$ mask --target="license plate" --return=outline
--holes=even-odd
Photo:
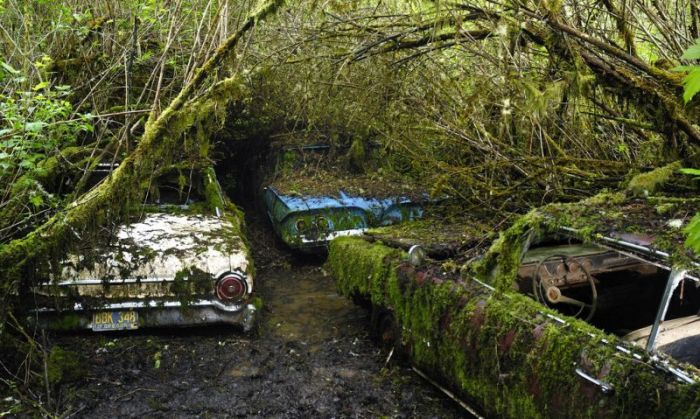
[[[92,329],[94,331],[132,330],[138,328],[138,313],[135,311],[105,311],[103,312],[97,312],[93,314]]]

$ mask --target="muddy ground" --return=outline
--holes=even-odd
[[[54,336],[52,342],[79,353],[84,360],[85,375],[81,381],[53,395],[57,409],[72,417],[406,417],[462,417],[465,411],[411,371],[409,366],[394,358],[387,363],[387,349],[381,349],[369,338],[369,313],[337,294],[332,279],[324,272],[319,258],[302,258],[282,250],[269,231],[254,221],[250,234],[258,270],[256,283],[265,303],[258,334],[244,335],[225,327],[179,330],[141,331],[135,334],[86,334]]]

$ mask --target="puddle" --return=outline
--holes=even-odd
[[[343,329],[351,322],[365,321],[367,315],[350,301],[338,294],[332,279],[319,267],[303,267],[285,271],[265,272],[265,301],[269,302],[267,306],[267,315],[263,325],[263,333],[270,333],[286,341],[298,341],[302,344],[315,347],[318,343],[343,336]]]

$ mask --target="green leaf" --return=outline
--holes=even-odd
[[[30,203],[36,208],[38,208],[42,205],[44,201],[41,195],[33,195],[30,199]]]
[[[694,251],[696,255],[700,255],[700,213],[697,213],[683,231],[687,234],[685,245],[687,247]]]
[[[38,132],[42,130],[42,129],[46,124],[45,122],[41,121],[35,121],[33,122],[29,122],[25,124],[25,130],[31,132]]]
[[[700,59],[700,39],[697,39],[694,45],[690,46],[684,53],[681,58],[690,60],[695,59]]]
[[[49,82],[45,81],[43,81],[36,85],[32,88],[33,91],[37,91],[43,89],[45,89],[49,87]]]
[[[16,76],[20,74],[20,71],[19,71],[15,69],[4,61],[0,61],[0,67],[1,67],[6,71],[11,74]]]
[[[684,91],[683,99],[686,104],[700,91],[700,67],[696,66],[685,76],[683,81]]]
[[[679,169],[679,172],[685,174],[697,176],[700,176],[700,169],[690,168],[683,168]]]
[[[688,72],[696,68],[698,66],[692,65],[679,65],[681,66],[677,66],[671,69],[671,71],[678,72]]]

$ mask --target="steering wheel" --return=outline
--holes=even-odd
[[[593,278],[584,266],[574,258],[563,255],[551,255],[540,261],[532,278],[532,288],[536,300],[549,308],[554,308],[558,305],[571,306],[574,310],[578,309],[573,316],[588,321],[592,319],[596,311],[598,300],[596,285]],[[586,293],[580,292],[581,287],[570,287],[574,284],[586,283],[590,292]],[[555,265],[554,272],[548,272],[547,263],[558,260],[562,262]],[[576,298],[564,295],[562,289],[570,295],[576,290]],[[589,295],[583,302],[579,294]]]

